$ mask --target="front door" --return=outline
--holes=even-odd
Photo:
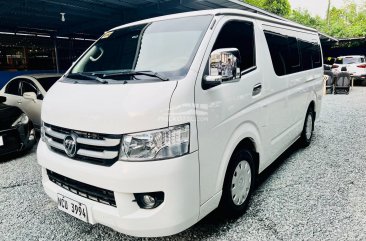
[[[224,17],[219,22],[213,34],[212,41],[209,45],[210,52],[205,55],[200,77],[197,81],[195,91],[197,123],[198,131],[200,167],[200,175],[201,205],[215,194],[219,192],[221,187],[217,180],[220,173],[224,153],[227,147],[229,138],[234,134],[236,130],[246,123],[251,122],[264,126],[265,122],[260,122],[263,118],[263,109],[260,105],[260,101],[263,97],[263,89],[265,89],[261,74],[257,67],[257,61],[255,47],[255,26],[253,21],[245,19]],[[238,49],[241,57],[240,70],[242,76],[236,74],[228,75],[228,79],[223,79],[223,84],[210,88],[206,88],[202,86],[202,78],[210,73],[212,68],[218,69],[216,74],[226,76],[225,72],[228,66],[232,64],[232,60],[217,57],[216,61],[209,61],[209,54],[216,50],[222,49]]]

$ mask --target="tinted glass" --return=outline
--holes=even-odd
[[[129,70],[148,71],[159,72],[167,77],[177,79],[186,75],[201,41],[213,16],[201,16],[189,17],[160,21],[147,24],[129,27],[110,32],[106,34],[88,50],[85,54],[72,70],[71,73],[89,72],[98,73],[114,73]],[[150,78],[145,76],[138,76],[138,78]]]
[[[255,66],[255,54],[254,33],[253,24],[248,22],[238,21],[231,21],[226,23],[220,32],[213,47],[212,51],[222,48],[236,48],[239,50],[241,59],[240,67],[241,71],[249,68]]]
[[[281,76],[315,68],[321,67],[322,66],[320,45],[317,43],[313,43],[301,40],[297,38],[276,33],[267,31],[265,31],[266,38],[270,52],[273,65],[275,71],[278,76]]]
[[[22,94],[24,94],[26,92],[33,92],[37,94],[38,91],[36,87],[32,84],[27,81],[23,81],[22,86]]]
[[[266,39],[268,44],[273,65],[275,72],[278,76],[282,76],[286,74],[287,74],[289,68],[290,62],[288,59],[288,46],[287,37],[283,35],[267,32],[265,32]]]
[[[48,77],[46,78],[39,78],[37,79],[38,81],[44,89],[46,91],[48,91],[52,86],[60,77]]]
[[[312,43],[313,47],[312,48],[312,54],[313,68],[317,68],[322,66],[321,59],[321,52],[320,45],[316,43]]]
[[[15,79],[11,81],[10,81],[5,90],[5,93],[13,95],[20,95],[20,79]]]
[[[25,79],[23,81],[22,79],[22,84],[21,93],[22,95],[27,92],[32,92],[36,94],[37,95],[37,99],[41,99],[42,101],[43,97],[42,95],[36,86],[34,86],[36,85],[29,80]]]
[[[309,42],[304,41],[300,40],[299,39],[300,45],[302,64],[302,69],[304,70],[308,70],[313,68],[312,57],[313,45]]]
[[[289,56],[288,54],[289,67],[288,71],[289,73],[293,73],[301,71],[300,58],[299,50],[298,41],[296,38],[292,37],[288,37],[288,46]]]

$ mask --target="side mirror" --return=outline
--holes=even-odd
[[[5,100],[7,100],[5,96],[0,96],[0,103],[3,103],[7,101]]]
[[[240,65],[241,59],[239,50],[236,48],[223,48],[215,50],[211,53],[208,65],[209,73],[208,75],[204,76],[203,81],[203,85],[204,89],[208,89],[221,84],[223,81],[227,81],[240,78],[241,76]]]
[[[220,75],[212,76],[214,75],[206,75],[208,76],[204,76],[203,83],[205,87],[205,89],[208,89],[219,85],[222,84],[222,76]]]
[[[33,100],[31,101],[36,102],[37,98],[37,97],[36,93],[32,92],[25,92],[24,94],[23,92],[23,97],[28,100]]]

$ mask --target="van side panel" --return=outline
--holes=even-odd
[[[233,83],[226,83],[207,90],[202,90],[201,83],[205,65],[209,57],[210,51],[206,53],[197,79],[195,91],[196,115],[200,111],[197,106],[207,105],[207,121],[197,121],[200,164],[201,205],[220,192],[222,188],[227,166],[231,156],[237,145],[241,140],[248,137],[253,140],[260,157],[259,170],[260,173],[291,145],[300,136],[304,123],[305,115],[309,104],[313,101],[318,111],[321,91],[321,68],[317,68],[279,76],[275,72],[263,28],[308,41],[320,41],[315,33],[304,31],[296,31],[290,28],[279,27],[275,24],[265,23],[266,27],[262,27],[264,23],[258,20],[255,21],[243,18],[225,16],[217,25],[211,41],[207,49],[211,50],[220,29],[228,19],[244,19],[255,23],[256,63],[257,69],[243,76],[240,81]],[[253,86],[262,83],[262,91],[259,96],[253,97],[252,92]],[[216,182],[211,181],[213,177],[218,177]]]
[[[322,77],[322,67],[314,68],[303,70],[302,55],[299,46],[299,64],[298,68],[291,73],[285,73],[278,75],[275,70],[273,63],[281,60],[277,59],[273,60],[269,50],[268,41],[265,35],[267,33],[280,37],[284,37],[298,41],[304,41],[310,43],[316,43],[320,44],[318,34],[283,26],[277,24],[259,21],[263,30],[264,44],[264,51],[269,55],[267,66],[271,66],[263,73],[264,78],[268,78],[271,82],[270,95],[268,102],[267,112],[268,124],[266,133],[268,134],[264,141],[270,151],[267,155],[268,159],[262,160],[262,165],[260,167],[260,172],[273,162],[273,161],[299,137],[303,128],[305,117],[309,105],[313,100],[317,111],[319,95],[321,95]],[[290,52],[291,58],[297,53]]]
[[[204,72],[212,48],[218,35],[220,30],[228,20],[240,20],[247,21],[254,24],[254,29],[255,39],[258,39],[258,30],[254,21],[246,18],[225,16],[217,23],[215,29],[202,62],[196,83],[195,92],[197,123],[199,146],[200,169],[201,205],[203,204],[222,189],[223,178],[225,174],[227,164],[237,144],[243,139],[240,138],[250,137],[259,143],[263,133],[261,131],[266,124],[265,122],[264,107],[261,101],[265,96],[267,85],[263,82],[262,75],[263,57],[260,50],[261,46],[256,46],[256,59],[257,69],[249,73],[242,76],[240,80],[227,82],[213,88],[207,90],[203,90],[201,85]],[[252,96],[253,87],[258,83],[262,83],[262,93],[256,96]]]

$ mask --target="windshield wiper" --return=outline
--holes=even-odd
[[[107,84],[110,83],[106,80],[92,74],[88,74],[80,72],[76,72],[78,73],[72,73],[66,76],[69,78],[73,78],[73,76],[79,76],[87,78],[91,80],[95,80],[103,84]]]
[[[151,77],[155,77],[161,80],[165,81],[169,81],[169,78],[165,77],[160,74],[156,72],[150,71],[136,71],[132,70],[130,71],[124,71],[108,74],[106,74],[102,75],[102,78],[110,77],[123,76],[128,76],[143,75]]]

